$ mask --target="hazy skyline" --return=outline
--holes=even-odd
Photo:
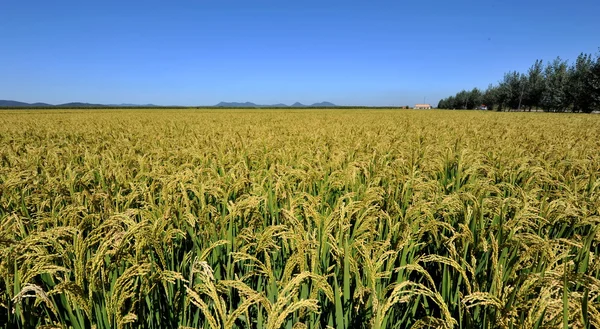
[[[225,1],[221,2],[181,1],[169,3],[161,1],[103,1],[91,2],[69,1],[9,1],[0,4],[0,98],[28,102],[66,103],[76,101],[107,104],[132,103],[166,105],[213,105],[221,101],[266,104],[300,102],[306,104],[327,101],[340,105],[414,105],[425,100],[435,106],[439,100],[464,88],[484,87],[499,80],[505,72],[513,70],[524,72],[537,59],[548,61],[558,56],[573,61],[580,52],[596,53],[600,44],[600,21],[595,17],[600,10],[600,2],[588,0],[574,2],[552,1],[382,1],[375,3],[344,1],[310,1],[298,2],[266,1]]]

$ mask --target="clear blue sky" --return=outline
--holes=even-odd
[[[537,59],[550,60],[558,56],[573,61],[580,52],[596,53],[600,44],[600,0],[495,0],[461,1],[436,0],[424,1],[260,1],[203,1],[103,0],[55,1],[0,0],[0,98],[30,102],[152,103],[162,105],[212,105],[222,101],[249,101],[261,104],[328,101],[344,105],[409,105],[426,100],[436,106],[439,99],[464,88],[482,87],[497,81],[509,70],[525,71]]]

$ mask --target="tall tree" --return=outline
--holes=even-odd
[[[482,104],[482,93],[478,88],[474,88],[469,92],[469,97],[467,103],[467,107],[470,109],[474,109],[476,108]]]
[[[467,109],[470,93],[465,90],[463,90],[456,94],[455,99],[455,107],[458,108],[463,109]]]
[[[518,73],[514,83],[515,83],[514,87],[516,92],[515,91],[515,96],[514,103],[518,105],[515,107],[519,110],[523,110],[526,105],[523,102],[523,98],[525,97],[525,93],[528,89],[528,80],[525,74],[519,73]]]
[[[524,90],[525,85],[525,81],[524,76],[516,71],[512,71],[505,74],[503,80],[499,82],[497,97],[497,99],[501,108],[507,107],[510,109],[518,109]]]
[[[486,105],[488,108],[488,110],[500,109],[498,105],[498,87],[491,84],[490,84],[482,96],[482,103]]]
[[[573,103],[573,112],[581,112],[590,113],[593,109],[594,97],[591,91],[592,79],[592,70],[595,63],[592,61],[592,55],[581,53],[574,64],[569,69],[568,93]]]
[[[446,99],[440,99],[437,106],[438,109],[447,109],[446,104]]]
[[[457,108],[456,104],[456,100],[454,96],[450,96],[447,100],[447,108],[451,109],[455,109]]]
[[[545,89],[542,96],[542,104],[545,111],[558,112],[563,112],[569,110],[570,104],[568,89],[568,81],[569,77],[568,70],[568,63],[559,57],[558,56],[555,60],[547,65],[544,72],[545,82]]]
[[[541,108],[542,96],[545,89],[544,73],[543,60],[536,60],[536,62],[529,68],[527,78],[527,86],[524,97],[524,103],[530,111],[533,108]]]
[[[588,88],[593,100],[593,110],[600,111],[600,52],[599,52],[591,70],[590,79]]]

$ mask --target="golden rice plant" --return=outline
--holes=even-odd
[[[367,110],[141,110],[31,111],[0,111],[0,328],[378,328],[600,328],[600,144],[600,117],[566,114]]]

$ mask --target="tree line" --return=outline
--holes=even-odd
[[[526,73],[520,73],[516,71],[505,73],[503,78],[495,85],[491,83],[485,91],[475,88],[471,90],[463,90],[454,95],[439,101],[438,108],[445,109],[475,109],[485,105],[488,110],[519,110],[523,111],[540,110],[547,112],[579,112],[590,113],[594,111],[600,111],[600,53],[595,56],[582,52],[572,64],[558,57],[545,65],[542,60],[536,60]]]

